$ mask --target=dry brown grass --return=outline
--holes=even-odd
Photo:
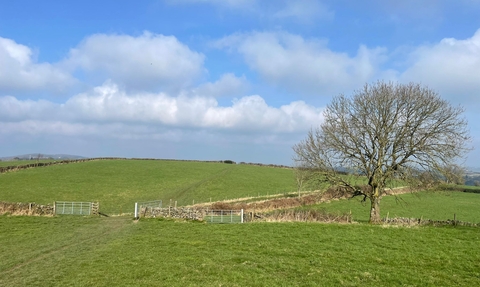
[[[244,209],[244,211],[265,212],[282,209],[286,209],[316,204],[328,201],[349,198],[352,196],[351,192],[345,188],[339,187],[331,187],[326,190],[314,192],[309,194],[298,197],[289,197],[269,199],[250,202],[233,202],[221,201],[206,205],[202,205],[202,207],[206,207],[210,209],[225,210],[237,210]],[[386,191],[386,194],[400,194],[410,192],[412,191],[407,188],[397,188]],[[369,188],[368,186],[359,187],[363,189]]]
[[[351,214],[340,214],[342,215],[328,213],[322,210],[281,210],[266,214],[261,216],[260,220],[270,222],[317,222],[334,223],[332,222],[341,223],[352,223]]]

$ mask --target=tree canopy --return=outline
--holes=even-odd
[[[463,157],[468,150],[469,134],[466,121],[462,116],[464,108],[452,106],[448,101],[441,99],[435,91],[416,83],[403,84],[380,81],[371,85],[367,84],[360,90],[354,92],[351,97],[340,95],[334,98],[324,111],[324,121],[318,127],[311,130],[305,139],[293,147],[295,154],[294,159],[297,166],[307,167],[317,172],[317,180],[344,187],[354,195],[362,195],[371,202],[370,223],[380,222],[380,200],[388,188],[389,181],[401,180],[413,188],[417,188],[444,178],[452,163]],[[343,175],[341,171],[347,171],[352,174],[366,176],[368,188],[360,188],[354,180]]]

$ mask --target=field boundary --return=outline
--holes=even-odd
[[[1,201],[0,204],[0,215],[6,214],[15,215],[43,216],[54,216],[54,207],[50,205],[42,205],[34,203],[23,203],[19,202],[13,203],[9,202],[5,202]]]
[[[188,162],[216,163],[232,164],[235,165],[238,163],[230,160],[194,160],[172,159],[143,158],[133,158],[111,157],[98,157],[96,158],[75,159],[69,160],[65,160],[46,162],[40,162],[28,164],[0,167],[0,174],[9,172],[13,172],[26,169],[41,167],[45,167],[54,165],[76,163],[86,162],[90,161],[107,160],[134,160],[157,161],[165,161]],[[237,165],[246,165],[267,167],[274,168],[278,168],[291,169],[292,167],[281,165],[269,164],[253,163],[249,163],[241,162]]]

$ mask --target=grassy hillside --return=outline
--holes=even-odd
[[[133,212],[133,202],[162,199],[166,205],[171,200],[177,200],[179,205],[191,204],[194,199],[196,203],[226,199],[256,195],[279,193],[295,190],[293,171],[286,169],[255,166],[200,162],[164,161],[140,160],[101,160],[87,162],[50,166],[0,174],[0,201],[36,202],[42,204],[53,203],[53,201],[100,201],[100,210],[110,215],[125,212]]]
[[[477,286],[480,276],[479,228],[412,228],[372,226],[362,224],[266,223],[223,225],[212,225],[197,223],[178,223],[153,219],[135,222],[121,217],[107,218],[56,217],[52,218],[0,216],[0,286],[277,286]]]
[[[439,191],[437,192],[429,192],[409,193],[397,196],[387,196],[382,198],[380,205],[381,217],[399,217],[420,218],[436,220],[442,220],[453,219],[455,213],[457,220],[475,223],[480,223],[480,194],[476,193],[469,193],[450,191]],[[370,201],[361,202],[361,198],[357,197],[349,200],[338,200],[302,208],[307,209],[323,209],[328,212],[337,213],[347,213],[352,212],[353,219],[357,221],[365,222],[369,220]]]

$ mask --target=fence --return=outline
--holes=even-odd
[[[94,203],[95,202],[73,202],[59,201],[54,202],[54,214],[67,215],[98,215],[99,206],[98,202]]]
[[[206,215],[205,214],[204,220],[209,223],[243,223],[244,221],[243,217],[244,213],[243,214],[243,209],[239,210],[209,210]]]

